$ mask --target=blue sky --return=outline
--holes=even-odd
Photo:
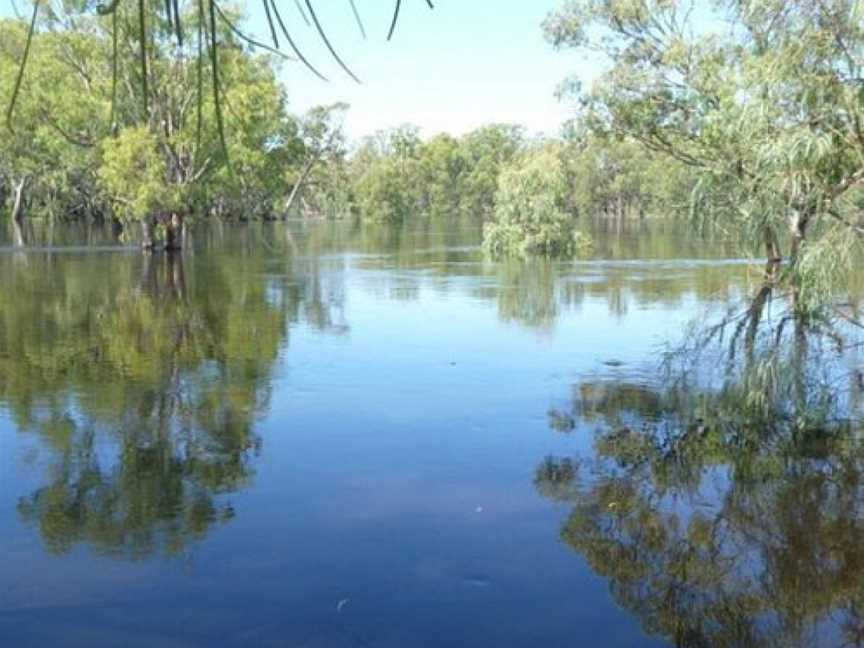
[[[540,24],[549,11],[561,5],[564,0],[437,0],[434,11],[429,10],[424,0],[403,0],[402,15],[392,42],[385,41],[394,6],[393,0],[355,0],[364,19],[368,40],[363,40],[352,17],[349,0],[318,0],[313,4],[338,51],[364,83],[359,86],[338,69],[313,30],[304,25],[292,0],[281,0],[279,5],[285,19],[293,21],[307,57],[331,79],[329,83],[322,82],[297,63],[286,63],[282,73],[293,110],[300,111],[317,104],[347,101],[352,107],[346,123],[350,135],[355,138],[391,126],[410,123],[420,126],[425,137],[444,131],[460,134],[489,122],[523,123],[530,132],[556,133],[571,111],[554,97],[555,86],[565,77],[586,66],[579,61],[584,57],[574,52],[557,52],[544,40]],[[269,32],[260,10],[253,10],[247,27],[266,42]]]

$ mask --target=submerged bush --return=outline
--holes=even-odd
[[[401,224],[416,208],[416,198],[412,193],[413,186],[405,181],[409,174],[401,163],[394,159],[384,159],[371,167],[357,180],[355,187],[355,195],[357,207],[363,219],[370,222]]]
[[[484,251],[493,256],[520,255],[574,256],[590,245],[590,239],[576,228],[576,219],[566,208],[568,185],[563,165],[556,150],[545,149],[531,154],[517,161],[502,173],[496,197],[495,220],[484,227]]]

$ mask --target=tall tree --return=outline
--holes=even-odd
[[[798,311],[814,310],[830,299],[832,283],[864,229],[857,200],[864,177],[864,106],[860,94],[864,52],[863,6],[854,0],[834,0],[830,2],[727,0],[710,4],[648,0],[571,0],[548,18],[544,29],[554,45],[602,52],[609,66],[589,91],[582,93],[577,79],[563,84],[563,95],[579,99],[582,120],[596,131],[630,137],[655,153],[672,158],[697,170],[699,210],[759,241],[775,275],[780,259],[787,261],[780,275],[793,285]]]

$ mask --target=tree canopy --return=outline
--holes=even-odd
[[[598,134],[637,141],[648,150],[693,169],[693,209],[727,229],[759,242],[768,259],[788,259],[782,273],[796,286],[798,310],[813,310],[829,299],[839,274],[848,264],[850,246],[857,246],[861,231],[859,202],[864,174],[864,139],[862,135],[861,66],[864,58],[864,35],[861,4],[853,0],[822,2],[735,0],[709,4],[634,0],[571,0],[549,17],[544,27],[548,38],[557,47],[599,52],[607,67],[590,89],[583,91],[576,78],[564,83],[560,93],[579,102],[580,120]]]

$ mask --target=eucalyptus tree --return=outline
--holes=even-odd
[[[33,133],[24,99],[29,89],[47,87],[41,79],[29,79],[29,65],[34,63],[46,30],[70,41],[83,32],[95,40],[83,52],[108,72],[110,90],[101,87],[101,97],[110,107],[100,121],[118,137],[101,141],[100,153],[106,162],[99,172],[101,184],[111,196],[113,209],[124,220],[144,223],[146,245],[153,245],[156,232],[163,231],[165,247],[179,247],[184,217],[196,211],[224,215],[262,215],[273,211],[286,178],[285,167],[300,150],[296,125],[286,114],[284,92],[275,80],[275,60],[299,60],[313,73],[324,78],[296,46],[292,30],[275,2],[265,0],[264,5],[273,43],[272,47],[244,33],[238,14],[214,0],[199,0],[195,2],[140,0],[137,5],[119,0],[97,6],[94,14],[91,4],[75,2],[52,3],[34,0],[30,23],[21,27],[19,37],[11,40],[15,69],[0,77],[3,97],[8,97],[6,124],[9,130]],[[310,0],[295,5],[304,21],[313,28],[344,72],[357,80],[327,36],[325,28]],[[207,204],[208,191],[202,190],[204,177],[223,190],[216,201]],[[396,1],[389,36],[393,35],[403,3]],[[350,5],[361,29],[360,15],[352,0]],[[144,178],[143,186],[136,186],[135,176]],[[279,39],[293,54],[282,52]],[[25,184],[16,179],[15,188]]]
[[[565,167],[559,146],[549,145],[518,158],[502,171],[495,199],[495,219],[484,226],[484,250],[493,256],[534,254],[554,256],[572,256],[590,247],[590,237],[577,228],[574,214],[568,210],[567,201],[568,185]]]
[[[468,175],[464,182],[466,196],[462,203],[462,210],[480,220],[486,220],[490,218],[494,209],[499,177],[504,168],[520,153],[527,147],[527,140],[524,127],[513,124],[496,123],[483,126],[467,134],[463,139],[462,146],[467,159]]]
[[[284,206],[284,212],[288,214],[309,183],[316,169],[323,166],[324,170],[317,179],[317,196],[325,196],[337,189],[340,180],[344,180],[344,166],[346,151],[346,138],[344,130],[344,117],[349,105],[344,103],[338,103],[328,106],[318,106],[311,109],[300,119],[298,136],[303,153],[303,161],[292,180],[292,188]],[[328,171],[336,174],[335,182],[326,175]]]
[[[688,167],[679,162],[655,155],[632,139],[598,135],[571,123],[564,126],[563,138],[565,142],[564,161],[568,168],[571,208],[582,217],[620,221],[629,219],[656,218],[684,218],[690,214],[690,199],[694,178]]]
[[[186,8],[180,0],[167,0],[164,4],[150,0],[139,0],[124,18],[121,10],[128,8],[122,0],[112,0],[107,4],[97,3],[94,13],[110,22],[112,49],[113,82],[115,90],[119,82],[119,72],[130,64],[119,57],[120,48],[127,46],[135,49],[138,67],[137,79],[141,90],[140,105],[145,121],[150,112],[150,49],[163,32],[168,32],[176,38],[176,46],[181,49],[192,40],[189,35],[194,34],[194,53],[198,82],[196,99],[200,116],[202,108],[205,66],[211,81],[211,95],[214,107],[216,127],[224,156],[228,157],[223,108],[225,101],[221,89],[222,68],[220,58],[226,46],[218,30],[225,28],[249,46],[267,50],[288,60],[297,60],[322,80],[327,81],[298,48],[292,35],[294,21],[285,20],[274,0],[264,0],[263,5],[272,40],[272,47],[246,34],[237,24],[236,17],[216,0],[197,0]],[[23,47],[20,51],[18,72],[11,88],[5,123],[11,128],[31,49],[33,39],[41,13],[55,14],[52,5],[44,0],[32,0],[32,14]],[[330,40],[311,0],[294,0],[296,9],[305,24],[314,28],[333,59],[347,75],[359,83],[359,79],[343,60]],[[92,11],[92,6],[73,0],[61,4],[61,12],[83,14]],[[392,19],[387,38],[392,40],[400,15],[403,0],[395,0]],[[348,2],[361,33],[366,36],[361,17],[354,0]],[[280,45],[280,32],[284,43],[295,56],[286,56]],[[435,8],[432,0],[423,0],[430,10]],[[229,41],[228,50],[233,46]]]
[[[514,125],[490,124],[458,138],[447,135],[439,135],[423,141],[416,126],[406,125],[380,132],[366,139],[352,157],[350,167],[353,183],[353,196],[361,218],[372,221],[399,222],[411,215],[439,218],[460,218],[480,223],[489,218],[494,208],[500,174],[513,159],[527,147],[523,129]]]
[[[215,33],[223,46],[220,58],[218,80],[203,76],[202,62],[194,57],[203,44],[188,40],[178,45],[171,23],[153,24],[148,33],[146,89],[140,82],[134,60],[134,32],[133,17],[122,7],[116,9],[112,19],[120,22],[113,36],[119,39],[121,61],[116,82],[127,90],[122,100],[115,103],[113,114],[116,136],[103,140],[100,179],[118,214],[127,221],[142,221],[145,231],[145,245],[152,245],[157,227],[164,230],[164,245],[169,248],[180,247],[183,221],[189,215],[246,216],[272,213],[279,196],[285,191],[284,168],[296,162],[296,124],[287,111],[287,96],[276,78],[276,61],[271,54],[254,54],[235,31],[233,16],[221,9]],[[206,26],[194,15],[185,17],[187,25],[197,27],[201,39]],[[232,128],[220,125],[222,107],[232,116]],[[224,166],[224,143],[232,153],[232,166]],[[218,98],[209,91],[212,83],[218,83]]]
[[[38,46],[32,48],[26,82],[18,93],[15,128],[6,131],[0,141],[0,206],[9,201],[13,223],[19,228],[28,210],[45,213],[53,217],[64,215],[78,216],[100,214],[102,207],[96,186],[94,169],[98,155],[97,142],[109,132],[107,121],[111,66],[90,54],[97,52],[100,44],[94,34],[82,29],[78,32],[61,34],[49,32],[37,36]],[[26,28],[16,20],[1,20],[0,25],[0,93],[14,86],[18,68],[17,57],[27,41]]]
[[[585,93],[576,78],[564,82],[562,95],[578,100],[581,120],[595,131],[633,139],[654,153],[692,167],[698,180],[693,201],[698,212],[725,228],[744,233],[749,240],[759,241],[764,255],[774,263],[768,268],[772,278],[783,259],[782,277],[795,289],[797,311],[815,310],[831,298],[832,283],[849,265],[851,248],[858,246],[862,229],[858,201],[864,176],[864,139],[861,128],[864,111],[860,93],[864,52],[864,6],[855,0],[835,0],[817,3],[794,0],[723,0],[712,4],[647,0],[569,0],[544,23],[547,36],[556,46],[596,52],[605,60],[605,70]]]

